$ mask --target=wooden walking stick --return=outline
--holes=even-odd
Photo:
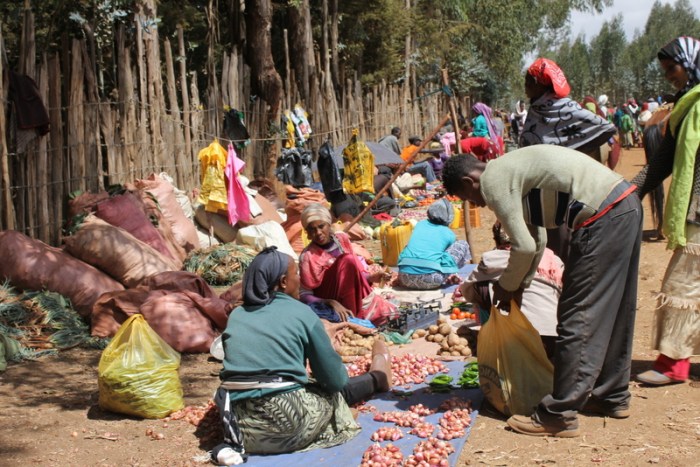
[[[450,118],[448,113],[432,131],[428,137],[423,139],[421,143],[413,152],[408,159],[401,164],[389,181],[375,196],[367,206],[344,228],[344,232],[348,232],[358,221],[362,219],[367,212],[372,208],[381,197],[391,186],[394,182],[405,170],[413,161],[419,152],[425,147],[447,122]]]

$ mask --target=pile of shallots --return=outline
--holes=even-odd
[[[439,373],[448,373],[449,371],[444,364],[431,357],[418,354],[406,354],[399,356],[392,356],[393,386],[404,386],[412,384],[419,384],[425,381],[427,376],[433,375]],[[371,357],[363,357],[348,365],[348,372],[349,376],[357,376],[365,373],[369,370],[371,363]]]

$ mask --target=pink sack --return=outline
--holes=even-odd
[[[154,174],[152,174],[146,179],[135,180],[135,185],[141,190],[149,192],[156,198],[167,220],[170,224],[176,240],[187,252],[189,252],[200,247],[196,229],[192,221],[186,217],[182,208],[177,199],[173,185]]]
[[[147,217],[143,203],[139,197],[133,193],[127,192],[120,195],[114,196],[109,199],[98,204],[95,213],[96,216],[114,226],[122,228],[138,239],[149,245],[162,254],[174,260],[176,259],[175,255],[169,250],[165,241],[160,233]],[[178,266],[181,266],[182,260],[178,259]]]

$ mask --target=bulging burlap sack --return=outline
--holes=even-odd
[[[103,272],[60,249],[52,247],[38,240],[32,239],[16,231],[1,231],[0,238],[0,279],[7,279],[16,288],[35,291],[46,290],[58,293],[68,298],[76,311],[84,318],[89,318],[94,303],[103,293],[123,290],[124,286]]]

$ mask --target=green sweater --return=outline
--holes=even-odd
[[[480,190],[488,207],[493,211],[511,238],[511,249],[510,262],[498,282],[505,290],[514,291],[521,287],[527,287],[534,276],[546,244],[546,228],[554,228],[566,222],[574,228],[597,212],[598,207],[622,180],[621,176],[579,151],[552,145],[534,145],[513,151],[488,163],[480,179]]]
[[[340,391],[348,381],[347,371],[339,355],[335,352],[319,318],[308,306],[283,293],[278,293],[270,304],[260,307],[238,307],[231,312],[222,339],[225,356],[220,376],[222,380],[237,376],[253,376],[257,375],[278,376],[298,382],[298,385],[282,388],[255,389],[242,391],[230,391],[231,401],[261,397],[296,390],[308,383],[306,368],[307,359],[317,383],[330,393]]]

